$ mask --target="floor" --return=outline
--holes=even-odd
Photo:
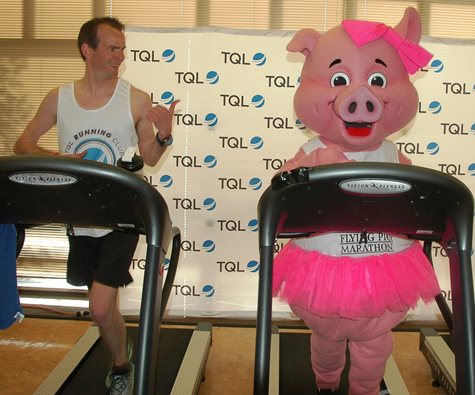
[[[58,319],[25,318],[21,324],[16,324],[6,330],[0,332],[0,378],[1,386],[0,393],[4,395],[27,395],[33,392],[91,324],[89,321]],[[252,385],[255,329],[243,327],[213,326],[213,344],[211,348],[206,369],[206,379],[200,387],[199,395],[239,395],[252,394]],[[442,391],[431,386],[430,370],[424,358],[418,349],[418,332],[396,332],[394,357],[411,393],[415,395],[441,395]]]

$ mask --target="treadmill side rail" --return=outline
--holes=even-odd
[[[81,337],[70,351],[66,355],[62,360],[36,390],[33,395],[50,395],[58,393],[63,384],[75,369],[80,362],[99,339],[100,335],[98,327],[92,325]]]
[[[176,377],[174,385],[172,389],[171,395],[196,394],[198,391],[200,383],[204,375],[205,367],[211,344],[211,338],[212,326],[210,323],[202,322],[197,325],[194,331],[189,344],[178,373]]]
[[[455,357],[453,352],[441,336],[432,328],[422,328],[420,332],[420,349],[427,361],[432,371],[433,380],[439,384],[445,391],[448,395],[454,395],[457,393],[456,386],[456,379]]]
[[[410,395],[409,391],[400,372],[394,359],[392,355],[388,359],[386,363],[386,370],[384,376],[384,382],[390,394],[399,395]]]

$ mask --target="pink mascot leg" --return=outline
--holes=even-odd
[[[311,357],[312,367],[316,377],[317,384],[320,389],[337,389],[339,386],[341,374],[344,368],[346,361],[345,357],[347,344],[346,341],[336,340],[329,339],[313,331],[311,335]]]
[[[338,389],[340,381],[340,377],[346,362],[346,352],[347,345],[350,352],[349,395],[378,395],[380,382],[384,374],[386,362],[392,350],[393,344],[391,330],[404,319],[406,312],[385,312],[379,317],[352,320],[337,317],[327,318],[320,317],[307,310],[291,304],[292,311],[303,320],[312,331],[311,340],[311,353],[312,367],[316,377],[318,389]]]
[[[391,332],[387,332],[378,337],[364,341],[350,341],[348,344],[351,362],[349,376],[349,390],[348,395],[379,395],[380,381],[384,375],[386,362],[392,352],[393,344],[393,340]]]

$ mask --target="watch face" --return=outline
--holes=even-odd
[[[170,135],[163,140],[164,145],[168,146],[172,144],[173,140],[173,137]]]
[[[173,143],[173,139],[171,135],[167,136],[166,138],[162,140],[157,132],[156,137],[156,139],[159,145],[162,146],[168,146]]]

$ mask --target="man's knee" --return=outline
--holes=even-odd
[[[92,317],[96,324],[102,327],[110,325],[118,311],[116,292],[113,288],[108,289],[101,286],[94,288],[94,286],[89,295],[89,310]]]
[[[89,310],[92,318],[96,323],[97,325],[102,326],[106,324],[111,321],[112,313],[112,306],[109,306],[99,301],[91,300],[90,298],[89,303]]]

